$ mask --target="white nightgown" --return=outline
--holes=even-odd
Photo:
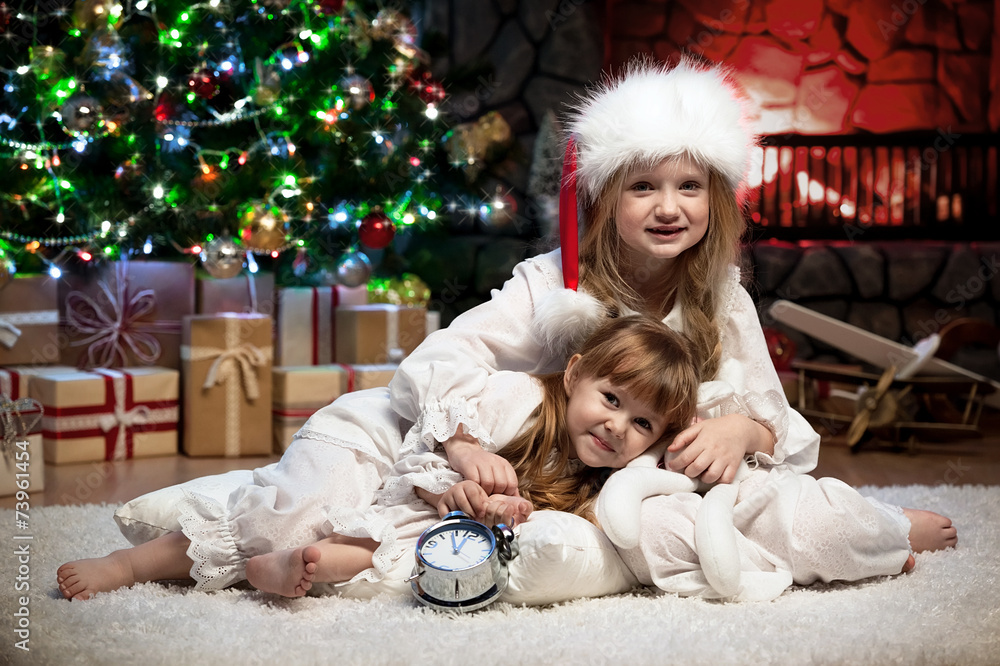
[[[439,494],[462,478],[448,467],[444,458],[428,451],[406,456],[400,451],[418,449],[413,428],[403,438],[401,425],[405,425],[390,408],[388,388],[380,388],[344,395],[310,419],[278,463],[254,470],[254,482],[233,489],[225,505],[188,489],[178,506],[180,528],[192,542],[187,552],[194,562],[190,573],[198,589],[215,591],[245,578],[245,563],[253,556],[313,543],[332,534],[369,537],[381,542],[371,567],[351,581],[377,581],[413,545],[404,539],[417,536],[437,518],[437,511],[418,498],[412,488],[416,485]],[[487,450],[496,450],[515,438],[541,400],[541,386],[526,374],[505,372],[492,374],[478,395],[468,399],[465,409],[481,425],[480,440]],[[402,459],[398,466],[387,463],[391,457]]]
[[[748,571],[789,571],[797,584],[833,579],[852,580],[899,572],[908,555],[908,521],[899,510],[865,498],[835,478],[818,481],[807,474],[817,462],[820,438],[806,420],[789,405],[770,357],[754,303],[740,283],[739,270],[732,266],[720,311],[722,356],[718,375],[699,390],[698,415],[705,419],[738,412],[767,426],[775,435],[774,453],[748,455],[748,462],[756,470],[740,491],[736,515],[742,558]],[[532,329],[538,305],[549,293],[563,288],[560,251],[555,251],[520,262],[501,290],[494,290],[491,300],[458,316],[448,327],[435,332],[402,362],[390,385],[393,407],[402,417],[414,421],[423,445],[450,438],[460,425],[475,434],[481,425],[461,407],[469,395],[474,395],[492,371],[552,372],[561,368],[566,356],[547,348]],[[701,496],[690,494],[646,499],[642,504],[641,545],[623,557],[642,583],[673,592],[711,596],[693,549],[693,523]],[[663,320],[672,329],[684,332],[679,304]],[[826,537],[835,534],[840,547],[833,547]]]

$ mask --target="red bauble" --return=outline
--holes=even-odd
[[[382,249],[389,245],[393,240],[395,233],[395,226],[386,214],[380,211],[373,211],[363,217],[359,230],[359,238],[362,244],[373,249]]]
[[[206,67],[194,73],[189,77],[188,84],[189,89],[202,99],[210,99],[216,96],[219,92],[219,74],[215,71]]]
[[[419,74],[415,75],[411,78],[411,84],[418,97],[426,104],[437,104],[446,98],[446,92],[442,84],[432,78],[431,73],[427,71],[423,71]]]
[[[327,16],[337,14],[343,9],[344,0],[320,0],[318,4],[320,12]]]
[[[786,335],[777,329],[766,327],[763,330],[766,343],[771,359],[777,371],[790,371],[792,362],[794,359],[796,351],[796,347],[793,341]]]

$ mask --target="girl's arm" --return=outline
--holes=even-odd
[[[755,306],[749,294],[739,284],[738,272],[731,273],[730,298],[723,311],[730,314],[721,331],[722,355],[720,369],[714,381],[704,383],[699,392],[699,421],[678,435],[669,448],[674,457],[668,464],[673,469],[708,482],[731,480],[743,456],[752,456],[754,464],[764,466],[784,466],[800,473],[810,472],[817,463],[820,437],[802,416],[789,405],[769,354]]]
[[[457,434],[460,426],[465,434],[482,442],[486,439],[478,416],[469,406],[469,401],[482,392],[490,375],[498,371],[547,372],[562,369],[565,358],[550,358],[533,334],[532,325],[537,300],[562,286],[559,253],[554,252],[527,260],[515,267],[512,278],[486,302],[460,315],[448,327],[432,333],[400,365],[390,385],[392,409],[401,417],[418,425],[420,445],[424,450],[432,449],[440,442],[446,442]]]

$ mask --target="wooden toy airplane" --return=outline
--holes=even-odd
[[[857,414],[852,417],[839,417],[806,409],[800,400],[800,410],[807,415],[831,417],[852,421],[846,438],[853,447],[870,425],[892,425],[898,434],[900,430],[979,435],[977,422],[983,403],[1000,410],[1000,383],[934,356],[941,342],[941,337],[934,333],[910,347],[785,300],[778,300],[771,306],[769,313],[775,320],[845,352],[884,371],[881,375],[811,363],[796,363],[802,376],[808,374],[814,379],[863,383],[868,388],[859,392]],[[961,395],[966,401],[965,410],[952,422],[912,421],[895,415],[895,406],[904,395],[911,393]]]

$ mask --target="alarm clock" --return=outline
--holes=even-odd
[[[510,528],[502,524],[490,528],[460,511],[454,511],[445,515],[441,521],[424,531],[418,540],[415,553],[416,565],[409,579],[414,596],[422,603],[436,610],[466,612],[482,608],[496,600],[507,586],[508,576],[507,563],[517,555],[516,537]]]

